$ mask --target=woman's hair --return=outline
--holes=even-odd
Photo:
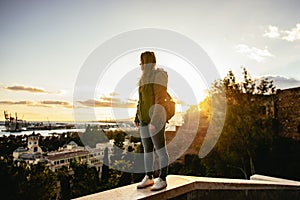
[[[155,70],[156,66],[156,58],[154,52],[148,51],[146,51],[141,54],[140,59],[141,63],[140,63],[142,71],[142,75],[139,81],[139,86],[141,86],[145,84],[150,83],[154,80],[152,80],[154,74],[153,71]]]
[[[146,64],[150,64],[155,65],[156,63],[156,58],[154,52],[146,51],[142,53],[140,57],[141,63],[142,65]]]

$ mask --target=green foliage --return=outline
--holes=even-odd
[[[52,172],[45,164],[41,163],[34,165],[28,165],[24,162],[12,162],[12,154],[14,150],[21,146],[26,147],[27,143],[26,136],[6,136],[0,137],[0,190],[1,194],[9,199],[69,199],[113,188],[119,186],[132,183],[132,173],[122,173],[123,167],[132,169],[132,159],[123,154],[123,142],[127,133],[120,131],[116,131],[111,134],[111,139],[115,139],[115,144],[119,152],[114,167],[120,170],[114,170],[105,165],[103,166],[102,179],[100,183],[98,171],[94,167],[90,167],[85,163],[78,163],[72,162],[70,167],[62,167],[56,172]],[[40,137],[39,143],[44,151],[53,151],[73,141],[82,146],[78,133],[72,132],[68,132],[58,136],[54,136]],[[99,130],[90,130],[85,132],[86,136],[85,139],[89,140],[89,136],[99,136]],[[108,151],[106,148],[105,155],[106,163],[108,163]],[[105,141],[108,141],[104,134]],[[95,143],[100,142],[96,139]],[[56,188],[60,185],[60,189]]]
[[[26,140],[23,140],[23,136],[19,136],[11,135],[7,136],[3,135],[5,136],[0,137],[0,156],[6,157],[10,157],[12,155],[13,151],[17,149],[19,147],[26,147],[27,143]]]
[[[74,173],[72,181],[72,198],[81,196],[93,193],[97,190],[97,186],[99,182],[98,173],[95,167],[90,167],[86,164],[73,163],[72,168],[72,169]]]
[[[122,143],[125,141],[125,137],[127,134],[123,131],[114,131],[106,133],[107,137],[110,139],[114,139],[114,145],[115,145],[121,149],[123,149],[124,144]]]
[[[108,182],[109,174],[109,170],[108,163],[109,165],[108,152],[108,148],[105,148],[104,153],[103,164],[102,168],[101,181],[104,185],[105,184]]]
[[[54,136],[40,137],[39,140],[39,144],[44,152],[51,151],[55,151],[59,149],[59,147],[62,147],[67,144],[73,141],[80,146],[84,146],[83,145],[79,136],[77,132],[68,132],[66,133],[62,133],[62,134],[58,136]]]
[[[120,171],[127,171],[132,169],[132,163],[128,160],[117,160],[113,163],[112,168],[117,170]]]
[[[208,103],[213,96],[226,92],[226,102],[227,106],[225,120],[221,135],[215,147],[208,157],[203,160],[205,165],[209,168],[211,167],[210,173],[214,172],[216,176],[241,177],[247,178],[249,176],[255,173],[255,162],[257,150],[263,146],[267,148],[271,146],[274,132],[273,126],[275,117],[271,112],[268,114],[261,114],[262,105],[266,105],[265,109],[272,109],[274,98],[272,95],[275,91],[275,88],[270,80],[264,79],[259,82],[257,80],[253,80],[245,68],[243,68],[243,81],[238,83],[232,71],[229,71],[228,75],[222,80],[215,82],[209,96],[202,105],[209,106],[202,110],[206,111],[202,114],[209,116],[206,118],[211,119],[212,112],[217,112],[219,108],[217,102],[215,107],[209,107],[212,105]]]
[[[130,142],[136,143],[141,142],[141,139],[139,135],[139,137],[131,136],[130,137]]]
[[[63,200],[67,200],[71,199],[71,185],[72,175],[71,177],[70,172],[68,168],[69,167],[64,166],[58,170],[57,174],[57,178],[60,183],[60,190],[59,199]]]
[[[34,165],[27,166],[27,164],[14,162],[10,160],[5,159],[0,161],[0,183],[1,181],[0,187],[1,195],[9,199],[43,199],[47,200],[56,198],[57,184],[57,180],[55,174],[45,165],[41,163]]]
[[[127,185],[131,183],[132,182],[132,178],[131,173],[125,171],[131,171],[132,169],[132,163],[128,160],[122,159],[124,160],[115,160],[110,171],[110,175],[109,182],[110,187],[113,188]]]
[[[56,196],[57,186],[57,178],[54,172],[51,171],[46,165],[42,163],[40,163],[36,164],[30,165],[30,172],[28,176],[27,177],[26,190],[25,194],[22,195],[22,198],[27,199],[51,199],[55,197]]]
[[[183,117],[184,125],[187,128],[189,128],[193,126],[193,122],[199,122],[199,107],[196,105],[191,105]]]
[[[205,169],[201,163],[201,161],[198,155],[188,155],[190,154],[186,155],[185,154],[184,163],[179,162],[175,162],[170,165],[169,168],[169,173],[171,174],[175,174],[193,176],[202,176],[206,175],[206,173]]]
[[[118,160],[121,160],[123,155],[123,148],[124,144],[123,143],[127,134],[125,132],[121,131],[115,131],[108,134],[110,139],[114,139],[114,145],[113,152],[113,156],[110,157],[112,163],[113,163]]]

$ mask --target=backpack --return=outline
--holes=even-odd
[[[166,97],[164,101],[164,105],[161,105],[165,108],[166,114],[166,121],[168,124],[168,122],[175,114],[175,109],[176,111],[175,104],[175,103],[170,94],[166,91]],[[162,70],[164,69],[160,69],[160,68],[157,70]]]
[[[166,117],[167,123],[175,114],[175,103],[174,101],[168,92],[167,92],[164,105],[163,105],[166,111]]]

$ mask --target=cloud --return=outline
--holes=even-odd
[[[40,106],[53,107],[62,106],[60,107],[72,108],[72,104],[68,103],[70,102],[65,101],[61,101],[49,100],[45,100],[47,101],[42,101],[36,102],[38,103],[34,106]]]
[[[101,107],[120,108],[136,108],[137,102],[137,100],[128,98],[128,99],[123,100],[115,96],[119,96],[119,94],[115,92],[112,92],[108,94],[110,95],[104,95],[104,94],[98,99],[90,99],[83,101],[79,101],[75,102],[78,103],[84,106],[89,107],[95,107],[99,108]],[[80,106],[79,107],[81,106],[77,104],[76,106]]]
[[[292,41],[291,42],[296,40],[300,40],[300,24],[296,24],[296,27],[291,29],[292,30],[285,30],[284,32],[285,34],[286,35],[281,38],[284,39],[288,41]]]
[[[36,93],[50,93],[50,92],[40,88],[32,87],[23,86],[19,85],[14,85],[16,86],[8,86],[3,88],[7,90],[18,91],[22,91]]]
[[[104,107],[121,108],[136,108],[137,102],[136,100],[129,99],[126,101],[121,101],[121,100],[117,98],[107,97],[101,97],[100,100],[89,99],[89,100],[82,101],[78,101],[79,104],[89,107]]]
[[[90,107],[111,107],[111,103],[107,102],[100,101],[91,99],[83,101],[79,101],[77,102],[85,106]]]
[[[0,101],[0,104],[3,105],[34,105],[34,102],[30,101]]]
[[[276,89],[285,89],[297,87],[300,87],[300,80],[297,80],[297,79],[284,76],[272,75],[267,75],[269,76],[264,76],[261,78],[268,78],[269,80],[273,80],[274,86],[276,86]]]
[[[36,102],[30,101],[0,101],[0,105],[22,105],[26,106],[41,107],[59,107],[72,108],[72,104],[66,101],[61,101],[48,100],[44,101],[40,101]]]
[[[263,35],[263,36],[271,38],[279,38],[280,36],[279,28],[275,26],[269,25],[268,27],[268,31],[266,31]]]
[[[100,101],[103,102],[115,102],[113,103],[118,102],[120,101],[120,100],[116,98],[103,96],[103,97],[100,98]]]
[[[268,29],[263,35],[263,36],[271,38],[275,38],[285,40],[291,42],[298,40],[300,40],[300,23],[297,23],[295,27],[290,30],[280,30],[278,27],[270,25],[269,24]]]
[[[238,44],[240,45],[236,45],[235,48],[237,51],[238,52],[244,54],[251,59],[258,61],[256,62],[261,62],[267,57],[273,57],[274,55],[270,53],[268,49],[267,48],[263,49],[259,49],[255,47],[250,47],[244,44]]]

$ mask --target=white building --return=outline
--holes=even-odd
[[[103,163],[105,147],[108,149],[108,158],[110,163],[110,158],[113,153],[114,140],[111,140],[107,143],[98,143],[95,148],[79,146],[73,141],[72,141],[57,151],[49,152],[43,152],[39,145],[38,141],[40,137],[34,133],[28,136],[27,148],[21,147],[17,148],[13,153],[14,160],[24,161],[28,164],[36,164],[41,161],[45,161],[50,169],[53,171],[57,171],[61,167],[65,166],[69,168],[71,162],[74,161],[81,163],[87,163],[88,165],[96,168],[100,177],[101,174]]]
[[[42,150],[39,146],[39,141],[38,143],[39,137],[39,135],[37,135],[33,132],[32,134],[28,136],[27,148],[21,147],[17,148],[13,153],[13,159],[15,160],[24,161],[28,164],[35,164],[43,160],[42,151]]]
[[[74,161],[81,163],[86,163],[90,166],[92,167],[96,167],[97,170],[99,174],[100,177],[101,175],[103,163],[104,153],[105,148],[108,148],[108,159],[113,153],[113,141],[111,141],[107,143],[98,143],[95,148],[86,147],[79,146],[73,141],[72,141],[63,148],[60,148],[58,151],[46,153],[48,154],[44,157],[48,161],[48,165],[52,171],[56,171],[63,166],[69,167],[70,163]]]

